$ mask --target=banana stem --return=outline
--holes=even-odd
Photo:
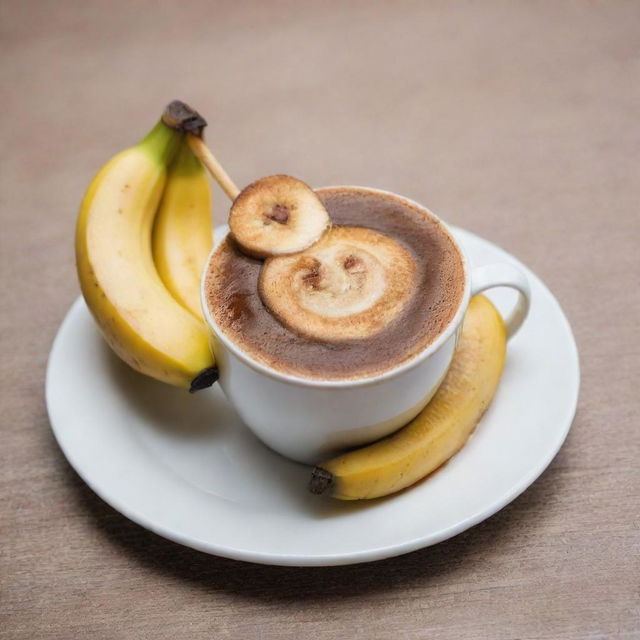
[[[208,170],[232,202],[240,192],[238,188],[207,146],[202,138],[195,134],[191,133],[186,133],[187,139],[190,148]]]

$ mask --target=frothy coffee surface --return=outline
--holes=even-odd
[[[464,273],[461,259],[454,245],[439,223],[416,208],[392,196],[351,188],[326,188],[317,191],[334,224],[366,227],[382,233],[399,243],[410,252],[417,266],[414,293],[398,317],[380,332],[367,338],[330,344],[303,337],[289,330],[278,321],[263,303],[258,291],[259,276],[263,262],[246,256],[238,249],[233,239],[227,237],[218,248],[210,264],[205,283],[208,306],[217,324],[230,339],[254,359],[284,373],[321,380],[345,380],[375,375],[390,369],[410,359],[435,340],[454,315],[463,295]]]

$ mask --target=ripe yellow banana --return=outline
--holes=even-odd
[[[90,184],[81,205],[76,231],[76,262],[82,293],[107,342],[119,357],[139,372],[173,385],[195,389],[210,385],[215,379],[215,370],[206,327],[176,301],[160,279],[152,258],[151,235],[153,222],[166,180],[167,166],[177,151],[184,135],[160,121],[139,144],[116,155],[99,172]]]
[[[506,346],[506,335],[503,319],[487,297],[478,295],[471,300],[465,319],[461,338],[450,368],[435,396],[420,414],[399,431],[375,443],[326,461],[313,470],[309,488],[314,493],[329,493],[334,497],[346,500],[381,497],[408,487],[435,470],[462,448],[495,394],[504,365]]]
[[[184,139],[181,145],[176,158],[170,168],[166,184],[153,229],[153,253],[154,261],[161,279],[177,301],[197,318],[203,320],[200,299],[200,284],[202,272],[213,243],[213,230],[211,212],[211,189],[203,167]]]

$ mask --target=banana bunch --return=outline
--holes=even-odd
[[[218,376],[209,344],[209,334],[201,314],[199,299],[200,274],[213,242],[210,188],[202,167],[189,148],[184,133],[189,125],[203,127],[206,123],[182,103],[171,103],[165,115],[139,144],[116,155],[98,173],[92,181],[81,204],[76,230],[76,265],[83,296],[108,344],[121,359],[137,371],[166,383],[193,391],[213,384]]]
[[[502,318],[489,299],[479,294],[471,300],[465,319],[461,337],[450,368],[442,384],[430,402],[417,417],[397,432],[377,442],[331,459],[314,468],[309,486],[311,492],[317,494],[327,493],[338,499],[349,500],[381,497],[402,490],[423,478],[443,464],[463,447],[495,394],[504,365],[506,349],[506,332]]]

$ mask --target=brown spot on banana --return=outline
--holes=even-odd
[[[278,203],[273,206],[270,212],[264,214],[266,220],[265,224],[270,224],[270,221],[273,221],[283,225],[287,224],[289,220],[289,213],[290,209],[286,206]]]

